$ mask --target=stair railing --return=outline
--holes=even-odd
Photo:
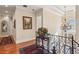
[[[52,53],[52,54],[78,54],[79,53],[79,43],[74,40],[74,37],[72,36],[71,37],[60,36],[60,35],[52,35],[52,34],[49,34],[48,36],[42,39],[41,43],[42,42],[42,47],[43,47],[43,49],[47,50],[48,51],[48,53]],[[39,40],[40,40],[40,37],[37,37],[36,43],[37,41],[40,42]],[[47,41],[47,46],[46,43],[44,44],[44,41]],[[46,40],[43,40],[43,39],[46,39]],[[37,43],[36,44],[38,45]],[[45,47],[46,46],[46,47]],[[47,47],[47,48],[46,48]]]
[[[52,51],[53,54],[55,52],[57,54],[70,54],[79,53],[78,49],[79,51],[78,47],[79,49],[79,43],[74,40],[73,35],[70,39],[70,37],[61,36],[57,35],[51,35],[50,33],[49,37],[50,41],[49,40],[50,44],[49,47],[50,51],[49,49],[50,53]],[[65,43],[65,41],[66,41],[66,42]]]

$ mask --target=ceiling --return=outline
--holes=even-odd
[[[63,15],[65,12],[65,11],[74,10],[74,7],[76,6],[70,5],[65,6],[63,5],[27,5],[27,7],[23,7],[22,5],[19,5],[16,7],[24,10],[28,10],[32,12],[33,12],[41,8],[45,8],[51,10],[49,11],[53,12],[51,11],[56,12]]]
[[[13,15],[15,12],[16,6],[14,5],[0,5],[0,15],[3,16],[7,15],[12,16],[13,16]]]
[[[8,5],[8,7],[5,5],[0,5],[0,15],[6,15],[13,16],[17,7],[18,8],[25,10],[28,10],[32,12],[33,12],[41,8],[46,8],[51,10],[52,11],[60,13],[64,13],[65,10],[64,5],[25,5],[28,7],[23,7],[23,5]],[[74,9],[74,6],[66,6],[66,10],[70,10]],[[8,11],[8,12],[7,13],[7,11]]]
[[[35,11],[41,8],[45,8],[52,9],[57,8],[61,11],[64,11],[64,6],[62,5],[57,5],[59,6],[53,5],[27,5],[27,7],[23,7],[22,5],[17,5],[17,8],[26,9],[31,10],[29,11],[34,11],[31,9],[35,9],[33,10]]]

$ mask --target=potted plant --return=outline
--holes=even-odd
[[[47,28],[46,28],[40,27],[42,28],[38,28],[37,34],[40,36],[46,36],[44,35],[48,33],[48,32]]]

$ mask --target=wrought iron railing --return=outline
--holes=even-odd
[[[70,51],[71,45],[71,39],[67,37],[56,35],[49,35],[50,42],[49,45],[50,43],[49,47],[49,51],[53,53],[54,51],[53,50],[55,50],[56,53],[59,54],[64,54],[71,53],[71,49]]]
[[[73,39],[73,44],[74,54],[79,54],[79,43],[74,40]]]
[[[50,41],[49,45],[50,43],[50,48],[49,48],[52,53],[51,49],[52,50],[55,50],[57,54],[79,54],[79,43],[74,40],[73,35],[72,37],[68,37],[56,35],[49,35]],[[53,49],[53,47],[54,47],[54,48]]]
[[[49,34],[47,37],[42,38],[41,42],[42,42],[43,49],[47,50],[49,53],[56,54],[75,54],[73,53],[78,54],[79,52],[79,45],[74,39],[72,35],[72,37],[68,37],[56,35]],[[40,37],[37,37],[36,43],[39,39],[38,38]],[[39,42],[40,42],[40,41],[39,40]],[[47,42],[47,43],[46,44],[46,42]]]

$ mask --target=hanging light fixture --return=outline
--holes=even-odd
[[[64,18],[64,23],[61,27],[63,31],[64,29],[64,32],[68,32],[66,31],[71,29],[71,26],[68,22],[67,24],[66,13],[66,6],[64,6],[65,12],[64,11],[65,15],[64,13],[65,19]]]

